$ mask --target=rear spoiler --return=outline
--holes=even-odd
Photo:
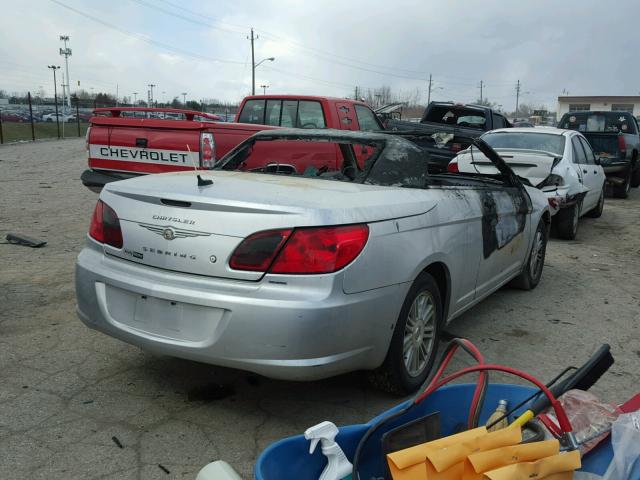
[[[107,113],[114,117],[120,117],[122,112],[148,112],[169,113],[180,114],[184,115],[187,121],[193,121],[195,116],[197,116],[214,121],[220,121],[222,118],[214,114],[192,110],[168,108],[136,107],[109,107],[105,108],[97,108],[93,110],[93,114],[103,114]]]

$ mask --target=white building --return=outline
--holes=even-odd
[[[558,96],[557,118],[560,119],[562,115],[570,111],[585,111],[589,110],[596,111],[626,111],[631,113],[635,116],[640,116],[640,96]]]

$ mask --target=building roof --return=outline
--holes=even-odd
[[[614,101],[619,102],[623,102],[640,103],[640,96],[619,96],[611,95],[609,96],[558,96],[558,102],[589,102],[587,101],[596,102],[610,102]]]

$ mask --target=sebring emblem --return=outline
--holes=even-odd
[[[181,238],[188,238],[204,236],[209,236],[212,234],[205,232],[177,228],[170,226],[160,226],[148,224],[140,223],[138,225],[148,230],[161,236],[168,241]]]
[[[173,240],[175,237],[175,233],[171,228],[167,228],[163,230],[162,235],[166,240]]]

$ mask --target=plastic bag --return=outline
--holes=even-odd
[[[612,461],[602,480],[635,480],[640,478],[640,412],[631,412],[633,413],[623,414],[612,424],[612,443],[614,454]]]
[[[588,452],[607,436],[612,424],[622,412],[617,406],[599,401],[598,398],[589,392],[580,390],[570,390],[558,398],[566,412],[580,445],[580,451],[582,455]],[[557,424],[557,421],[553,411],[549,411],[545,414]],[[585,440],[590,440],[583,444]]]

